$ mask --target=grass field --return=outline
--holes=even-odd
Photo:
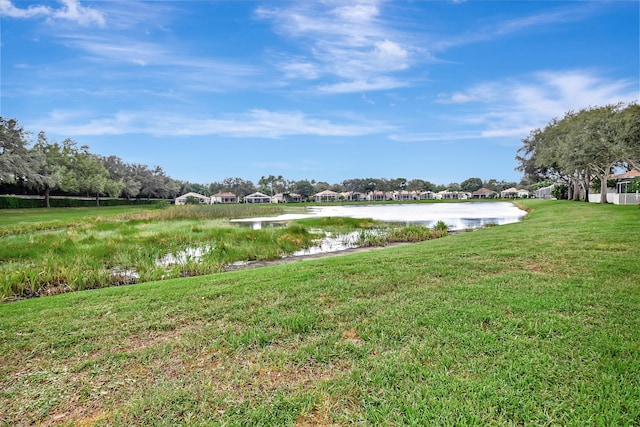
[[[538,425],[581,426],[640,425],[640,211],[637,206],[616,206],[566,202],[526,201],[532,212],[523,222],[452,235],[446,238],[370,252],[251,270],[79,292],[0,304],[0,424],[13,425],[392,425]]]

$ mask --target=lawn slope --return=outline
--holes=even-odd
[[[525,204],[533,210],[523,222],[458,234],[441,239],[372,252],[215,275],[72,293],[0,305],[0,422],[9,425],[144,425],[429,425],[640,425],[640,210],[633,206],[615,206],[565,202],[531,201]]]

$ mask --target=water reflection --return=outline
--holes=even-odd
[[[420,225],[430,227],[439,221],[445,222],[451,231],[456,231],[479,228],[489,224],[501,225],[520,221],[527,213],[510,202],[475,202],[473,203],[431,203],[409,204],[361,205],[319,206],[309,207],[309,214],[289,214],[272,217],[253,218],[232,220],[232,222],[251,223],[254,228],[260,228],[267,223],[279,222],[296,219],[319,217],[338,217],[369,218],[381,221]]]
[[[290,256],[296,257],[299,256],[305,256],[332,252],[336,252],[348,249],[357,248],[360,243],[360,232],[358,231],[348,233],[335,236],[331,232],[326,232],[324,237],[321,238],[314,242],[314,246],[293,252]]]

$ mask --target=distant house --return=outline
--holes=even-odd
[[[234,194],[229,192],[224,192],[226,193],[219,193],[212,196],[211,197],[211,203],[238,203],[239,199],[237,195]]]
[[[497,196],[498,194],[497,192],[486,188],[482,188],[472,193],[472,198],[481,199],[489,198],[493,198]]]
[[[385,192],[381,191],[370,191],[367,196],[367,200],[372,201],[382,201],[386,200],[386,197]]]
[[[339,198],[339,193],[329,190],[324,190],[324,191],[317,193],[316,194],[312,196],[314,201],[317,202],[326,202],[337,201]]]
[[[366,199],[370,201],[384,201],[393,200],[394,198],[394,193],[389,191],[390,192],[385,192],[377,190],[376,191],[372,191],[367,194]]]
[[[206,196],[193,192],[189,192],[185,194],[180,196],[175,199],[175,205],[185,205],[187,202],[188,198],[192,197],[196,199],[201,203],[205,204],[209,204],[210,202],[210,198]]]
[[[423,191],[418,193],[418,200],[431,200],[435,199],[435,193],[431,191]]]
[[[366,196],[362,193],[354,191],[351,191],[347,192],[341,192],[339,198],[345,201],[358,201],[365,200]]]
[[[394,200],[401,201],[414,200],[414,194],[415,193],[404,190],[402,191],[397,191],[393,193],[393,198]]]
[[[246,203],[271,203],[271,197],[262,193],[258,192],[256,192],[246,196],[243,199],[245,204]]]
[[[548,199],[555,198],[553,195],[553,191],[556,185],[557,184],[552,184],[552,185],[535,190],[534,193],[535,197],[539,199]]]
[[[272,201],[274,203],[295,203],[302,202],[302,197],[300,194],[294,193],[278,193],[273,196]]]
[[[445,200],[450,199],[458,199],[458,192],[453,192],[448,190],[444,190],[437,193],[436,194],[436,198],[439,199]]]
[[[530,191],[526,190],[517,189],[513,187],[508,189],[507,189],[500,192],[501,199],[502,198],[524,198],[529,197],[529,192]]]

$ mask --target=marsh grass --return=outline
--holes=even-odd
[[[89,216],[69,215],[62,211],[40,211],[41,221],[34,221],[37,215],[31,214],[29,225],[21,224],[6,227],[0,237],[0,300],[49,295],[65,292],[131,284],[149,281],[222,272],[227,264],[239,261],[257,261],[274,260],[311,246],[325,234],[309,233],[311,227],[321,227],[324,232],[349,232],[359,228],[365,230],[360,246],[384,245],[394,241],[419,241],[430,237],[419,238],[416,227],[410,227],[403,233],[401,228],[394,229],[393,234],[375,232],[388,226],[366,219],[338,218],[321,218],[298,221],[284,228],[268,228],[257,230],[230,224],[228,219],[246,216],[263,216],[283,213],[283,207],[270,205],[187,205],[155,209],[136,209],[131,212],[110,209],[93,211],[95,216]],[[50,216],[58,216],[58,221],[52,221]]]
[[[303,246],[309,243],[301,239],[292,239],[282,248],[277,248],[278,236],[285,236],[291,232],[271,230],[260,233],[260,242],[255,242],[258,236],[253,231],[232,229],[225,219],[234,216],[268,215],[281,213],[284,208],[277,206],[214,205],[210,206],[176,206],[163,209],[142,208],[61,209],[18,212],[2,212],[0,234],[0,299],[48,295],[75,290],[89,289],[165,278],[190,276],[221,271],[223,263],[237,259],[259,259],[281,251],[292,251],[290,241],[296,241]],[[234,248],[228,253],[219,250],[216,257],[208,257],[209,264],[201,265],[191,259],[187,265],[166,267],[156,265],[158,259],[168,255],[176,256],[186,249],[214,244],[221,241],[221,248]]]

